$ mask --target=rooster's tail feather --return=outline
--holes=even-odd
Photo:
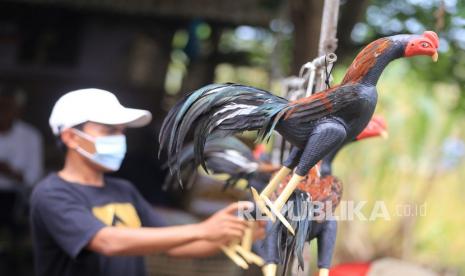
[[[285,226],[281,222],[277,222],[276,228],[279,234],[277,241],[280,254],[280,261],[284,266],[284,271],[286,271],[289,265],[289,261],[294,255],[298,261],[298,267],[303,270],[304,268],[304,263],[303,252],[304,246],[311,231],[312,224],[311,219],[307,216],[310,206],[310,199],[307,193],[299,190],[295,190],[288,202],[292,202],[292,209],[286,211],[285,216],[291,223],[292,226],[295,230],[295,236],[290,234]]]
[[[276,96],[266,91],[247,86],[234,84],[212,84],[192,92],[175,105],[168,114],[162,126],[159,138],[161,151],[165,148],[168,154],[168,164],[174,164],[170,168],[171,173],[179,174],[179,154],[189,130],[195,129],[194,147],[196,162],[206,168],[203,152],[207,138],[213,134],[218,137],[222,137],[249,130],[259,130],[259,139],[268,139],[278,121],[290,107],[286,99]]]
[[[231,175],[226,184],[234,185],[242,176],[247,174],[255,161],[252,154],[251,149],[234,136],[223,139],[210,139],[206,142],[204,154],[210,171],[214,173],[225,173]],[[163,187],[165,190],[176,187],[180,183],[182,188],[184,180],[190,180],[195,173],[198,164],[195,164],[195,160],[194,143],[187,144],[189,145],[184,146],[178,156],[178,160],[180,165],[180,172],[182,177],[178,180],[174,175],[169,175],[165,178],[165,182]],[[166,163],[163,168],[165,169],[171,166],[175,165],[173,164]],[[213,158],[216,162],[209,162]],[[185,181],[191,184],[194,184],[189,181]]]

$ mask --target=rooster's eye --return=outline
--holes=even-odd
[[[426,42],[424,42],[420,45],[424,48],[426,48],[430,47],[430,44]]]

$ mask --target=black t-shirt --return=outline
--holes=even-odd
[[[105,177],[105,185],[101,187],[96,187],[67,182],[55,174],[51,174],[38,184],[31,197],[31,222],[33,235],[36,276],[69,276],[74,275],[85,276],[89,275],[96,276],[120,276],[145,275],[145,267],[143,257],[139,256],[123,256],[109,257],[90,251],[85,248],[95,234],[102,228],[109,225],[120,227],[155,227],[164,226],[163,220],[155,214],[152,208],[129,182],[118,178]]]

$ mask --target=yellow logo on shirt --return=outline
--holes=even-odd
[[[94,207],[92,209],[93,215],[104,223],[109,226],[126,227],[136,228],[141,227],[141,222],[136,210],[132,204],[128,203],[111,203],[106,205]]]

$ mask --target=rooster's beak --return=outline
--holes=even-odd
[[[435,52],[432,56],[432,60],[435,62],[437,62],[438,58],[438,52]]]
[[[383,139],[388,139],[389,137],[389,136],[388,132],[384,130],[384,131],[381,132],[380,135]]]

